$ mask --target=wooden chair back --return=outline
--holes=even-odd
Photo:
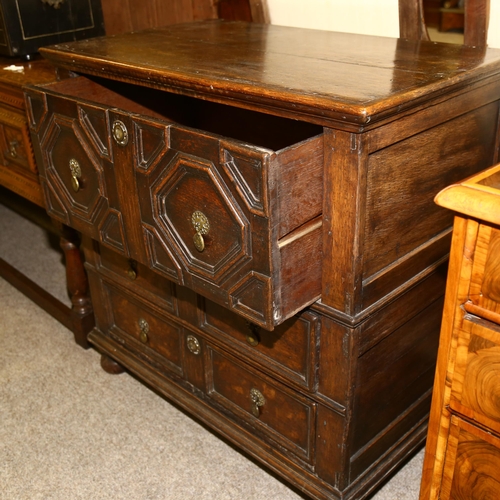
[[[484,47],[487,45],[487,39],[490,5],[490,0],[465,0],[464,25],[464,45]],[[423,12],[423,0],[399,0],[399,11],[400,33],[401,38],[422,40],[429,39],[425,23]]]

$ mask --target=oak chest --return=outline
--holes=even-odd
[[[442,45],[254,24],[215,21],[182,25],[43,48],[43,56],[74,73],[74,78],[53,85],[29,87],[26,96],[30,125],[49,214],[82,232],[97,325],[88,338],[103,354],[103,366],[110,371],[125,367],[314,498],[365,498],[424,440],[436,354],[452,216],[432,203],[434,194],[445,186],[496,162],[500,90],[500,52]]]

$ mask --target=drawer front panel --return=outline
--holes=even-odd
[[[455,410],[485,425],[500,434],[500,327],[490,328],[464,319],[463,326],[459,332],[450,406]]]
[[[254,175],[254,190],[260,194],[260,208],[255,203],[251,210],[247,198],[241,196],[235,186],[239,180],[231,174],[218,138],[199,132],[170,126],[170,146],[161,159],[148,169],[137,169],[137,181],[142,220],[149,247],[150,265],[167,276],[205,295],[215,296],[229,306],[231,301],[245,301],[244,292],[252,297],[246,301],[254,300],[252,295],[259,294],[258,304],[272,303],[270,236],[269,217],[264,217],[269,209],[264,194],[262,177],[269,153],[247,150],[245,156],[261,166],[258,177]],[[160,257],[161,264],[172,260],[172,266],[156,265]],[[256,313],[268,317],[270,312],[263,310]]]
[[[439,498],[443,500],[460,499],[491,499],[496,498],[500,489],[500,478],[498,472],[500,468],[500,439],[471,425],[453,415],[451,421],[450,434],[446,454],[445,469]]]
[[[277,444],[307,462],[312,463],[313,459],[313,446],[315,431],[315,424],[316,404],[276,382],[255,373],[249,368],[242,367],[242,363],[231,357],[210,348],[209,354],[212,371],[212,376],[209,386],[209,395],[215,400],[233,412],[237,417],[245,420],[256,432],[274,440]]]
[[[481,224],[479,227],[476,244],[474,251],[474,257],[469,294],[469,302],[464,306],[471,312],[486,318],[500,324],[500,230],[493,227]]]
[[[221,108],[207,107],[198,100],[175,102],[175,96],[164,92],[157,107],[132,101],[131,95],[140,100],[136,89],[110,89],[83,77],[58,82],[43,91],[29,90],[28,101],[31,130],[43,168],[41,179],[51,216],[81,231],[110,248],[149,267],[162,276],[187,287],[269,330],[317,300],[321,293],[323,139],[317,128],[289,120],[279,121],[288,131],[276,134],[266,122],[275,123],[271,118],[238,110],[235,117],[230,106],[224,106],[225,118],[222,122],[216,114]],[[244,140],[252,137],[257,123],[268,128],[256,134],[265,140],[265,146],[252,145]],[[231,133],[231,122],[237,117],[241,121],[237,139],[218,135],[221,131]],[[172,121],[171,113],[185,120],[186,125]],[[207,131],[190,127],[211,127]],[[290,143],[282,140],[290,134]]]
[[[30,139],[29,140],[28,126],[25,117],[20,113],[5,110],[0,107],[0,142],[2,150],[2,164],[8,166],[12,164],[37,174],[37,170],[33,155]]]
[[[155,300],[161,299],[162,303],[162,308],[171,313],[177,315],[178,309],[176,295],[176,285],[169,280],[167,280],[147,267],[135,261],[117,253],[101,245],[99,248],[100,262],[99,260],[100,271],[109,273],[113,278],[118,277],[135,291],[140,290],[145,290],[154,295]]]
[[[70,99],[50,95],[46,98],[31,91],[29,102],[31,106],[31,115],[35,115],[33,108],[37,109],[40,122],[31,124],[35,143],[39,144],[40,151],[42,156],[40,178],[44,192],[48,213],[56,219],[67,224],[99,241],[120,253],[128,255],[124,225],[117,194],[110,139],[109,115],[106,109],[96,106],[76,103]]]
[[[136,298],[132,297],[130,293],[125,293],[101,280],[102,285],[106,288],[106,295],[108,302],[108,310],[110,315],[109,324],[101,325],[101,321],[97,318],[98,324],[102,331],[107,331],[118,340],[128,345],[129,348],[147,358],[148,362],[162,370],[166,367],[179,374],[183,374],[182,363],[183,334],[181,327],[164,317],[150,306]]]
[[[312,391],[316,388],[315,370],[317,358],[317,342],[319,331],[319,317],[311,312],[306,312],[285,322],[277,327],[271,332],[265,330],[239,316],[208,300],[203,300],[202,304],[199,327],[213,337],[225,343],[230,349],[237,350],[247,357],[254,360],[268,369]]]

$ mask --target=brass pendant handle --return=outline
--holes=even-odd
[[[142,319],[139,319],[140,337],[141,342],[143,343],[147,343],[149,339],[148,335],[149,331],[149,325],[146,320]]]
[[[200,354],[201,350],[201,346],[199,341],[196,337],[192,335],[188,335],[186,339],[188,350],[192,353],[196,355]]]
[[[260,408],[265,405],[266,401],[262,393],[258,390],[254,388],[253,387],[250,391],[251,411],[254,416],[258,418],[260,415]]]
[[[134,280],[137,278],[137,264],[133,259],[129,260],[129,266],[126,272],[127,275],[129,279],[133,281]]]
[[[115,120],[112,125],[112,134],[115,142],[121,146],[126,146],[128,143],[128,131],[124,123],[119,120]]]
[[[80,191],[81,185],[80,181],[82,173],[80,166],[77,160],[73,158],[69,160],[69,166],[71,174],[71,181],[72,189],[76,192]]]
[[[193,238],[194,243],[195,247],[199,252],[203,252],[205,248],[205,241],[203,236],[209,233],[210,229],[210,224],[207,217],[200,211],[195,211],[191,217],[191,221],[194,228],[196,232]]]
[[[248,331],[246,335],[246,340],[248,344],[254,347],[258,346],[260,341],[259,336],[259,327],[256,325],[252,323],[248,322],[247,324],[248,328]]]
[[[17,149],[18,145],[19,147],[19,142],[16,140],[14,139],[9,142],[9,153],[12,158],[16,158],[18,156]]]

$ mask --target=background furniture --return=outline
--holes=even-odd
[[[436,203],[458,213],[455,218],[444,313],[421,488],[420,500],[462,498],[471,499],[494,498],[500,495],[500,299],[499,291],[500,275],[500,164],[459,184],[448,187],[436,197]]]
[[[7,189],[0,190],[2,203],[31,219],[52,232],[57,232],[61,239],[61,246],[65,255],[67,275],[67,286],[73,307],[69,307],[51,295],[42,287],[0,258],[0,275],[28,296],[72,331],[77,343],[88,348],[87,335],[94,324],[92,309],[88,295],[88,286],[78,245],[79,238],[75,231],[64,225],[55,226],[47,216],[38,177],[38,171],[29,134],[22,87],[26,84],[42,84],[58,80],[55,68],[44,60],[25,62],[8,58],[0,58],[0,127],[0,142],[2,154],[0,158],[0,185]],[[18,67],[16,71],[5,69],[13,65]]]
[[[50,214],[86,235],[84,247],[96,313],[96,327],[88,337],[103,354],[103,367],[114,372],[123,366],[314,498],[365,498],[424,440],[434,369],[452,217],[432,203],[434,193],[451,182],[488,167],[498,159],[500,53],[489,50],[253,24],[212,21],[112,37],[104,44],[90,41],[43,50],[48,60],[81,76],[52,85],[27,88],[30,124]]]

